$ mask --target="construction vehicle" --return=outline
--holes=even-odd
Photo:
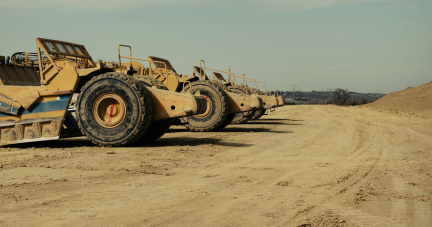
[[[231,124],[241,124],[246,122],[252,119],[255,120],[259,118],[264,115],[268,111],[273,112],[276,107],[285,106],[282,98],[276,90],[272,96],[272,92],[268,90],[265,82],[258,82],[254,79],[245,77],[245,73],[241,77],[237,76],[230,72],[230,70],[224,71],[214,69],[206,68],[205,63],[202,59],[200,62],[200,70],[205,76],[205,69],[212,70],[213,77],[212,81],[216,81],[222,84],[227,87],[229,91],[238,93],[242,94],[257,95],[263,103],[262,107],[246,113],[237,113],[233,120],[232,120]],[[264,84],[265,88],[265,93],[261,91],[257,88],[257,84]],[[230,80],[225,80],[222,75],[218,72],[228,73]],[[247,86],[247,82],[253,82],[255,86],[253,87],[255,88]],[[240,78],[242,83],[236,83],[234,78]],[[204,67],[201,67],[201,62],[204,62]]]
[[[265,82],[258,82],[251,78],[246,78],[243,73],[242,77],[237,76],[230,71],[224,71],[205,67],[205,61],[200,59],[200,66],[194,66],[192,76],[184,75],[178,75],[175,69],[167,59],[150,56],[147,58],[156,64],[149,64],[148,68],[137,62],[123,63],[121,67],[119,67],[120,63],[110,63],[117,71],[121,68],[132,68],[136,71],[138,75],[148,75],[159,80],[161,82],[171,91],[181,91],[184,87],[184,83],[200,80],[210,81],[221,86],[229,96],[233,96],[233,93],[244,95],[250,95],[255,98],[258,97],[259,107],[253,108],[248,108],[251,110],[234,113],[232,109],[225,121],[215,128],[219,129],[231,124],[239,124],[244,123],[251,119],[257,119],[264,115],[268,111],[274,111],[274,108],[283,105],[282,97],[277,97],[268,90]],[[264,84],[266,93],[262,92],[257,89],[257,84]],[[252,89],[247,87],[246,81],[254,82],[256,87]],[[229,98],[231,105],[238,105],[244,104],[239,102],[235,103],[233,98]],[[211,70],[213,77],[208,77],[205,72],[206,69]],[[228,74],[229,79],[227,80],[219,73],[224,73]],[[236,83],[236,78],[240,78],[243,83]],[[192,116],[187,118],[193,119],[201,116]],[[186,124],[186,127],[190,128],[190,125]],[[186,120],[182,122],[188,122]]]
[[[239,121],[238,122],[239,124],[244,123],[249,120],[254,120],[258,119],[264,115],[268,112],[272,112],[274,111],[276,107],[284,106],[283,98],[280,96],[276,90],[271,96],[271,91],[267,90],[266,83],[262,82],[258,82],[254,79],[245,77],[244,73],[242,77],[243,81],[244,82],[240,85],[244,87],[242,88],[245,90],[250,94],[255,93],[261,95],[260,97],[265,100],[266,100],[267,97],[267,103],[271,103],[276,105],[270,105],[272,106],[267,105],[267,108],[260,109],[258,110],[252,111],[251,115],[247,116],[245,116]],[[265,88],[265,93],[260,90],[257,88],[257,84],[264,84]],[[247,85],[247,82],[252,82],[255,84],[255,88],[251,87]],[[234,120],[233,123],[235,123]]]
[[[225,80],[225,79],[220,73],[225,71],[221,71],[217,70],[219,71],[213,71],[212,73],[213,77],[214,78],[209,80],[215,81],[222,84],[229,91],[235,93],[247,95],[253,95],[253,93],[249,91],[247,87],[242,84],[237,84],[233,83],[229,78],[229,80]],[[255,110],[253,110],[246,112],[236,113],[233,119],[230,124],[240,124],[244,123],[248,121],[253,117],[254,113],[260,109],[263,109],[264,107],[262,99],[260,98],[255,94],[259,99],[260,101],[260,107]],[[227,73],[230,78],[233,77],[237,77],[228,70],[224,72]],[[200,72],[204,75],[205,75],[205,69],[200,68]]]
[[[128,70],[136,77],[144,75],[156,79],[158,82],[159,86],[163,86],[170,91],[181,92],[190,92],[196,95],[205,97],[207,101],[207,111],[202,114],[190,116],[182,121],[190,131],[199,131],[203,132],[219,130],[229,125],[237,113],[248,112],[257,109],[261,107],[261,101],[256,95],[248,95],[231,92],[224,86],[220,83],[210,80],[206,75],[202,75],[199,67],[194,67],[194,71],[190,76],[186,75],[178,75],[171,63],[167,60],[159,57],[149,56],[147,60],[149,64],[148,68],[144,67],[140,62],[132,61],[125,63],[118,62],[106,63],[114,70],[119,71]],[[118,58],[126,58],[138,60],[144,59],[132,58],[131,53],[129,57],[121,56]]]
[[[255,111],[252,117],[251,118],[252,120],[256,120],[260,118],[268,112],[272,112],[274,111],[276,107],[284,106],[284,102],[282,97],[280,96],[279,95],[277,91],[274,92],[273,95],[272,95],[270,90],[268,90],[265,82],[257,82],[256,80],[248,78],[244,78],[244,85],[250,89],[250,92],[255,92],[259,94],[264,95],[268,97],[272,97],[271,99],[273,103],[277,103],[276,104],[273,108],[274,109],[270,108],[263,110],[263,109]],[[257,89],[257,83],[264,84],[265,92],[265,93]],[[247,86],[247,82],[248,80],[254,82],[255,84],[255,88],[251,88]],[[276,95],[277,93],[277,97]]]
[[[268,90],[265,82],[258,82],[254,79],[245,77],[245,73],[240,77],[233,74],[230,70],[226,71],[218,70],[205,67],[205,61],[200,59],[200,67],[194,67],[194,71],[198,71],[203,75],[201,76],[207,77],[205,73],[205,69],[211,70],[214,78],[209,80],[218,82],[222,84],[227,87],[229,91],[242,93],[243,94],[255,95],[261,99],[263,105],[255,110],[244,113],[237,113],[231,123],[234,124],[239,124],[244,123],[251,119],[255,120],[259,118],[264,115],[268,111],[274,112],[275,108],[284,105],[283,99],[278,95],[276,96],[277,91],[272,94],[270,90]],[[260,91],[257,84],[264,84],[265,88],[265,93]],[[220,72],[228,74],[229,78],[228,81],[224,79]],[[253,82],[255,86],[253,87],[255,88],[247,86],[247,82]],[[236,84],[236,78],[240,78],[242,83],[238,82]],[[203,65],[202,67],[201,62]]]
[[[84,135],[94,143],[101,146],[121,146],[130,144],[137,141],[151,141],[160,137],[167,129],[169,119],[205,113],[207,104],[205,98],[187,93],[178,93],[152,87],[147,81],[152,78],[144,77],[140,80],[124,73],[118,72],[104,66],[100,61],[94,62],[83,45],[48,39],[36,38],[37,54],[21,52],[13,55],[12,58],[0,56],[0,145],[55,139]]]

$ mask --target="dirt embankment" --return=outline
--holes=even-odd
[[[415,87],[408,88],[404,90],[390,93],[385,96],[377,101],[367,105],[373,109],[383,112],[391,113],[406,116],[414,116],[424,118],[432,118],[432,82]]]

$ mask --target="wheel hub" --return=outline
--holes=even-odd
[[[213,108],[213,105],[211,100],[208,96],[204,95],[200,95],[204,97],[205,97],[207,105],[207,107],[206,111],[202,114],[194,115],[194,117],[199,118],[204,118],[208,116],[211,112]]]
[[[108,94],[103,94],[98,97],[95,102],[92,109],[94,118],[99,125],[106,128],[114,128],[122,123],[126,115],[126,109],[125,104],[123,100],[119,95],[112,93],[106,93]]]

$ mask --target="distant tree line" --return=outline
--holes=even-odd
[[[347,101],[348,101],[350,96],[350,92],[346,89],[337,88],[333,93],[333,97],[332,98],[333,104],[338,105],[345,105]]]
[[[362,98],[358,101],[355,100],[351,101],[349,100],[350,96],[350,93],[348,89],[344,89],[338,88],[333,93],[333,95],[332,100],[327,101],[326,105],[327,104],[344,105],[363,105],[372,102],[372,101],[365,98]]]
[[[294,91],[296,92],[288,91],[278,91],[279,96],[282,96],[286,105],[314,105],[325,104],[348,105],[357,105],[366,104],[375,101],[385,95],[384,94],[372,93],[362,93],[349,91],[345,89],[338,88],[337,90],[329,91],[318,91],[314,90],[310,92]]]

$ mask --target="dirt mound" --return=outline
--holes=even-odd
[[[367,105],[367,106],[380,111],[385,112],[393,113],[408,116],[416,116],[424,118],[432,118],[432,82],[415,87],[409,88],[401,91],[393,92],[388,94],[382,98],[374,102]]]

